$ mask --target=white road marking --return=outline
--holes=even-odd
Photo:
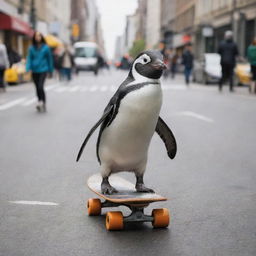
[[[5,110],[21,103],[25,101],[27,99],[25,98],[21,98],[17,99],[7,103],[0,106],[0,110]]]
[[[94,92],[98,90],[98,86],[92,86],[89,90],[90,92]]]
[[[75,86],[69,89],[70,92],[74,92],[78,91],[80,87],[79,86]]]
[[[58,203],[50,202],[33,201],[28,201],[22,200],[20,201],[9,201],[9,203],[17,204],[32,205],[40,205],[51,206],[55,206],[59,205]]]
[[[28,100],[21,104],[24,106],[28,106],[36,102],[37,101],[36,97],[33,98]]]
[[[85,85],[84,87],[79,90],[83,92],[85,91],[88,91],[88,87]]]
[[[109,88],[106,86],[101,86],[100,89],[101,92],[107,91]]]
[[[182,112],[178,112],[177,115],[179,115],[188,116],[196,118],[200,120],[202,120],[206,122],[213,123],[214,121],[214,120],[210,118],[194,112],[188,111],[184,111]]]
[[[55,85],[51,85],[45,86],[45,90],[48,91],[52,90],[60,86],[59,84],[53,84]]]
[[[64,87],[60,87],[56,89],[53,91],[60,93],[65,91],[69,88]]]

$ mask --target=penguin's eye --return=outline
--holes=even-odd
[[[146,63],[147,61],[146,57],[145,59],[144,57],[143,62]]]

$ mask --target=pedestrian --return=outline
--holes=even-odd
[[[11,46],[7,46],[7,52],[9,61],[9,65],[11,69],[12,65],[21,61],[21,56],[14,50],[13,50]]]
[[[190,82],[190,77],[193,67],[194,56],[192,52],[192,45],[193,44],[189,43],[187,45],[186,43],[185,49],[182,56],[182,64],[184,65],[184,69],[185,81],[186,85],[188,86]]]
[[[46,97],[44,89],[44,84],[48,73],[52,74],[53,70],[53,59],[52,54],[50,49],[47,45],[43,36],[40,32],[36,31],[32,39],[32,44],[29,48],[28,53],[26,67],[27,72],[32,70],[32,76],[36,89],[36,91],[38,99],[38,103],[36,107],[39,112],[45,112],[46,110]]]
[[[255,37],[251,44],[248,48],[247,51],[247,55],[249,62],[251,66],[251,71],[252,75],[250,87],[250,92],[255,93],[256,93],[256,37]]]
[[[174,79],[176,74],[177,64],[179,56],[178,55],[176,51],[174,51],[171,56],[170,60],[171,78]]]
[[[67,81],[71,81],[72,75],[72,69],[74,66],[74,59],[73,55],[69,49],[69,47],[66,43],[64,46],[64,50],[59,60],[61,69],[62,77],[67,79]]]
[[[4,76],[5,68],[6,70],[9,66],[9,63],[6,47],[0,40],[0,91],[5,91]]]
[[[230,92],[234,92],[233,84],[234,68],[236,64],[236,58],[238,55],[238,49],[237,45],[233,40],[233,35],[232,31],[226,31],[224,40],[220,43],[218,50],[219,55],[220,53],[221,61],[222,75],[220,80],[219,83],[219,91],[222,91],[222,87],[224,82],[228,79],[229,81],[229,86]]]
[[[57,78],[60,82],[62,79],[62,74],[60,64],[60,49],[61,48],[57,47],[52,51],[53,60],[53,64],[56,76],[54,77],[58,77]]]

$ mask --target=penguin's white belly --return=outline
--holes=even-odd
[[[99,154],[102,164],[106,165],[110,168],[112,172],[125,171],[134,171],[142,165],[145,165],[147,160],[147,155],[149,144],[154,133],[162,103],[162,92],[159,84],[152,84],[131,92],[126,95],[121,101],[116,117],[109,127],[105,128],[101,136],[99,148]]]

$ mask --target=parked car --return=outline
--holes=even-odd
[[[205,53],[200,61],[195,61],[194,63],[193,76],[193,81],[196,82],[205,84],[214,83],[218,83],[221,77],[220,55],[216,53]]]
[[[75,68],[77,73],[81,70],[89,71],[93,71],[96,75],[98,72],[98,47],[96,43],[90,42],[77,42],[73,45],[74,49],[74,56]]]
[[[11,68],[6,69],[5,72],[4,76],[5,82],[9,84],[10,85],[22,83],[31,81],[31,74],[30,72],[26,72],[26,63],[25,59],[22,59],[21,61],[12,65]]]
[[[251,77],[250,64],[248,63],[237,63],[236,67],[235,68],[235,84],[238,85],[249,85],[251,81]]]

